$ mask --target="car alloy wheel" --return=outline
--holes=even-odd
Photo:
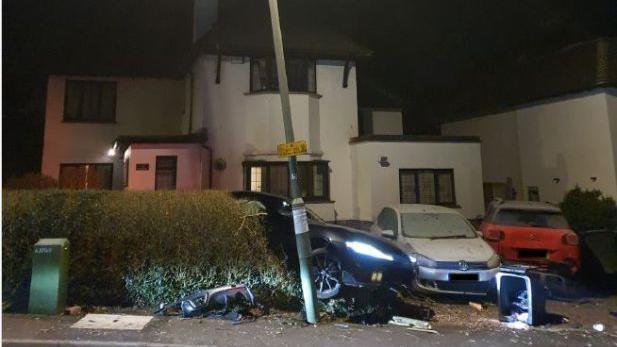
[[[317,297],[320,299],[328,299],[338,295],[341,287],[341,268],[340,263],[336,257],[330,253],[324,248],[313,250],[312,257],[313,273]]]

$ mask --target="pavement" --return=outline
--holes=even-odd
[[[140,331],[79,329],[70,326],[84,316],[37,316],[22,314],[2,314],[2,346],[148,346],[152,347],[167,346],[361,346],[582,346],[586,347],[601,346],[617,347],[617,318],[609,312],[617,312],[617,297],[588,300],[580,303],[547,302],[547,310],[567,319],[560,319],[556,324],[522,330],[512,329],[497,320],[497,308],[489,304],[479,311],[466,304],[448,304],[432,302],[415,302],[410,304],[430,307],[432,325],[437,334],[409,330],[404,327],[389,325],[369,325],[355,324],[339,321],[324,321],[315,326],[298,321],[292,313],[278,312],[239,324],[233,324],[229,321],[208,319],[184,319],[177,317],[156,317]],[[127,311],[110,309],[103,313],[148,314],[144,311]],[[591,327],[598,322],[604,324],[604,331],[598,332]]]

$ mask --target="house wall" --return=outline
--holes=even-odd
[[[484,182],[500,182],[505,183],[509,176],[512,180],[513,187],[518,193],[516,198],[523,198],[523,188],[521,166],[519,152],[519,140],[517,128],[518,126],[515,112],[507,112],[499,114],[483,117],[475,118],[463,121],[443,124],[441,129],[442,135],[449,136],[475,136],[481,138],[482,168]]]
[[[285,141],[279,93],[250,93],[250,59],[222,57],[220,83],[216,85],[216,56],[207,55],[200,58],[193,68],[194,77],[193,128],[207,127],[209,136],[208,143],[213,149],[213,158],[226,160],[226,169],[221,171],[214,170],[213,181],[215,189],[234,190],[243,189],[243,178],[242,161],[255,159],[277,161],[283,160],[276,155],[276,145]],[[299,160],[321,159],[330,161],[330,195],[339,218],[351,218],[352,199],[349,195],[351,188],[351,152],[348,142],[351,137],[357,136],[357,103],[355,67],[351,68],[347,88],[342,87],[344,62],[332,61],[319,61],[316,70],[317,94],[290,94],[294,132],[296,140],[307,140],[309,155],[301,156]]]
[[[155,190],[156,156],[177,156],[177,163],[176,190],[198,190],[203,188],[207,188],[208,176],[208,153],[200,144],[135,144],[128,148],[125,155],[125,165],[128,159],[129,172],[127,190]],[[136,170],[137,164],[148,164],[149,170]]]
[[[617,184],[606,97],[606,93],[597,93],[592,95],[583,95],[521,109],[517,112],[518,129],[520,141],[521,164],[523,175],[523,181],[526,186],[539,186],[540,200],[555,203],[560,202],[567,191],[577,185],[585,189],[599,189],[610,196],[617,196]],[[552,178],[560,178],[559,183],[554,183]],[[593,183],[590,177],[597,177],[597,181]]]
[[[469,218],[473,218],[484,213],[482,182],[481,152],[479,143],[443,143],[421,142],[360,142],[352,145],[353,154],[356,170],[356,175],[354,183],[357,194],[354,203],[354,219],[366,220],[370,221],[375,219],[377,215],[386,204],[400,204],[399,169],[420,169],[424,168],[439,169],[454,169],[455,195],[459,211]],[[390,166],[382,167],[378,162],[382,156],[387,156]]]
[[[58,179],[60,163],[114,163],[113,187],[117,189],[122,188],[122,160],[109,158],[106,153],[115,138],[120,135],[165,135],[182,133],[180,117],[184,117],[183,81],[171,79],[127,78],[103,78],[63,76],[50,76],[48,81],[42,166],[42,173]],[[116,123],[81,123],[63,122],[65,83],[66,79],[112,80],[117,82]]]
[[[610,138],[611,138],[613,149],[613,158],[615,165],[615,175],[617,179],[617,88],[612,88],[608,90],[606,95],[607,107],[608,115],[611,134]],[[615,193],[614,198],[617,198],[617,193]]]
[[[556,203],[560,202],[567,191],[578,185],[585,189],[598,189],[610,196],[617,196],[617,183],[615,147],[617,128],[615,121],[615,94],[603,89],[596,91],[574,95],[525,106],[509,112],[442,125],[442,133],[450,135],[476,135],[482,139],[485,180],[502,177],[506,174],[516,177],[516,166],[513,162],[520,162],[520,183],[523,189],[523,194],[518,194],[520,198],[527,199],[527,186],[538,186],[541,200]],[[559,183],[554,182],[554,178],[559,178]],[[598,177],[595,182],[589,178]]]

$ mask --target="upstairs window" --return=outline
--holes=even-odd
[[[245,162],[245,189],[253,191],[266,192],[282,196],[289,196],[290,192],[289,185],[288,166],[288,162]],[[327,161],[310,161],[308,162],[298,162],[298,177],[300,192],[301,196],[307,201],[329,201],[329,171]]]
[[[64,121],[73,122],[114,122],[116,109],[116,82],[102,81],[66,80],[64,114]]]
[[[399,172],[400,194],[400,202],[404,204],[411,204],[415,203],[452,206],[456,205],[454,186],[454,175],[452,169],[401,169]]]
[[[286,65],[288,84],[290,92],[305,92],[316,93],[316,69],[314,60],[302,59],[286,59]],[[276,62],[274,58],[251,58],[250,86],[251,92],[268,91],[278,91],[278,78],[276,66]]]

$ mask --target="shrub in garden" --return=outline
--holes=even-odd
[[[583,190],[578,186],[566,193],[563,200],[560,204],[563,213],[573,230],[580,232],[597,229],[606,229],[613,230],[617,229],[617,206],[615,200],[611,197],[603,196],[602,192],[598,190]]]
[[[265,299],[275,300],[279,303],[290,304],[297,302],[299,291],[297,281],[284,271],[279,261],[268,250],[261,219],[245,205],[218,191],[186,192],[135,192],[47,190],[43,191],[3,191],[3,293],[10,298],[24,295],[23,282],[30,274],[32,246],[41,237],[66,237],[70,240],[69,303],[107,305],[130,303],[149,306],[164,300],[170,300],[196,289],[203,289],[231,283],[247,283]]]

